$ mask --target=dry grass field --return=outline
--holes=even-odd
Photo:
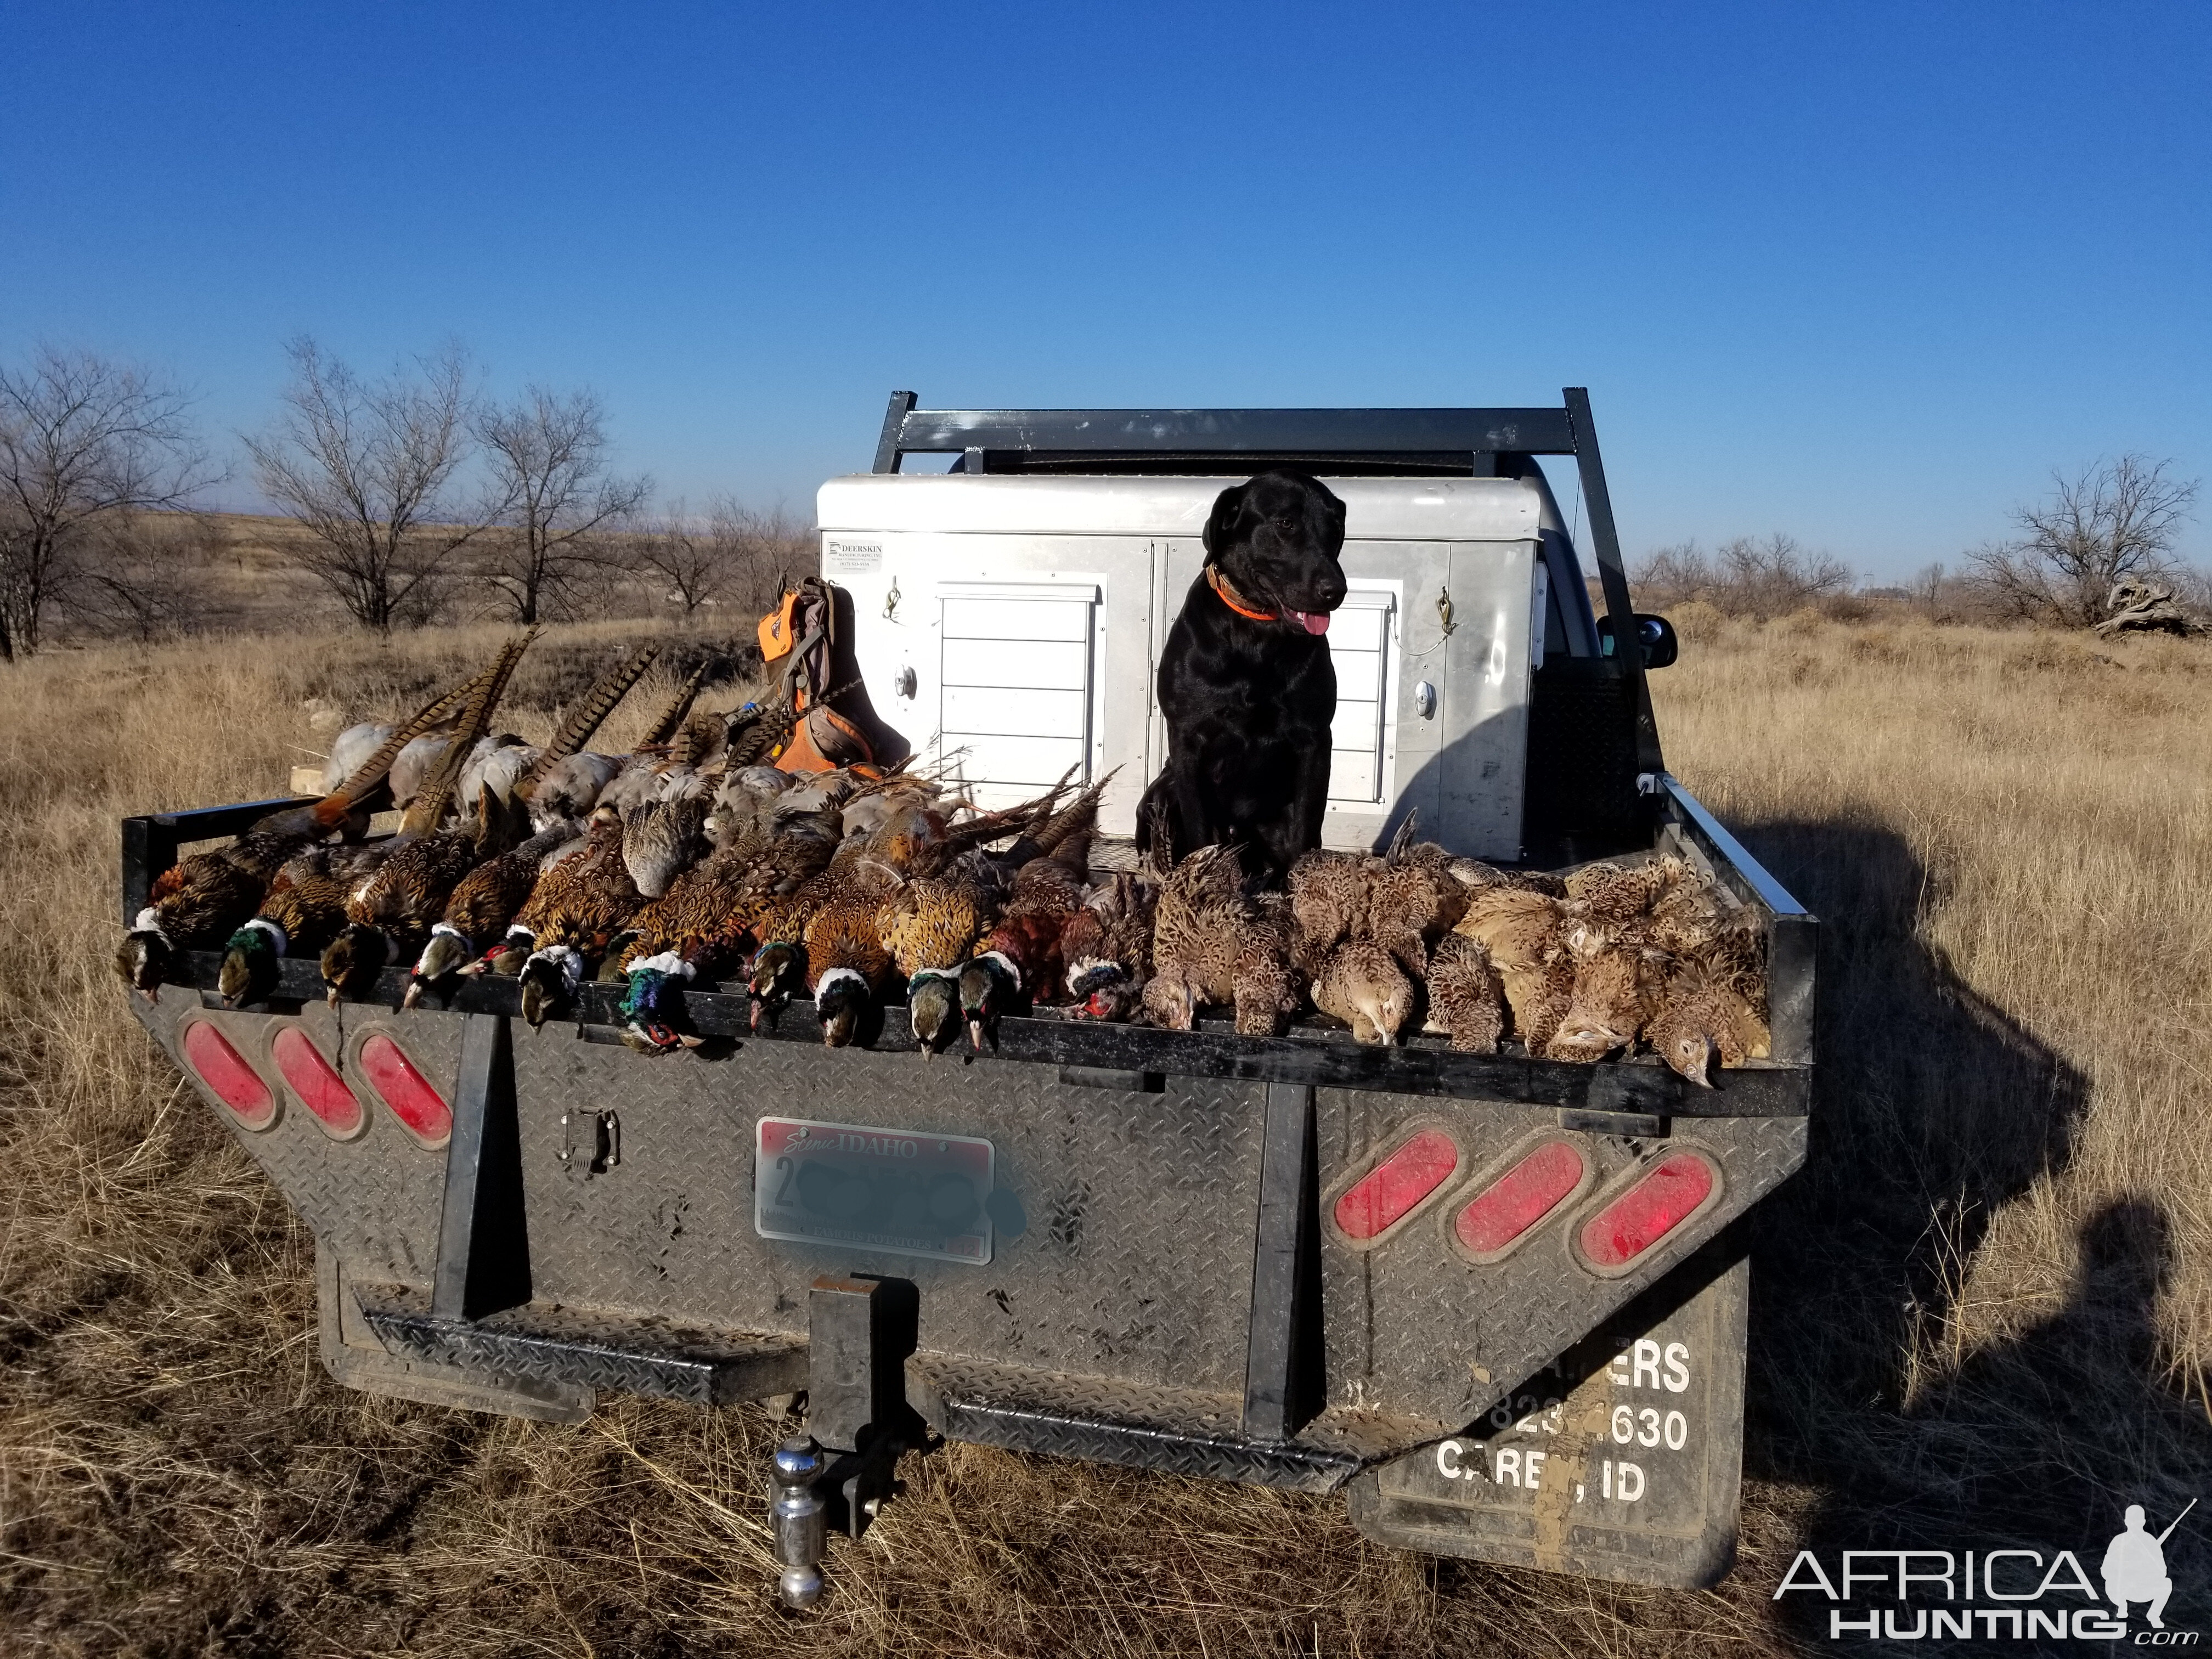
[[[494,633],[279,637],[48,654],[0,680],[0,1655],[1359,1654],[1696,1655],[1783,1652],[1826,1631],[1770,1598],[1798,1546],[2101,1547],[2131,1500],[2167,1516],[2212,1482],[2212,1137],[2197,1116],[2212,1088],[2212,647],[1787,618],[1761,626],[1686,614],[1682,660],[1653,681],[1671,764],[1823,918],[1823,1070],[1810,1167],[1757,1215],[1743,1564],[1713,1592],[1662,1593],[1406,1556],[1362,1540],[1340,1504],[953,1448],[908,1468],[910,1490],[862,1543],[834,1552],[834,1597],[811,1617],[774,1606],[760,1472],[775,1427],[757,1408],[710,1412],[611,1396],[587,1425],[559,1429],[351,1395],[326,1379],[314,1352],[311,1239],[127,1015],[112,968],[118,816],[280,793],[288,766],[321,748],[316,709],[387,710],[488,652]],[[555,630],[532,656],[507,720],[537,736],[619,630]],[[2212,1556],[2193,1517],[2170,1545],[2179,1626],[2212,1617]]]

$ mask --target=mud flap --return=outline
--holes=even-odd
[[[1462,1436],[1428,1445],[1363,1472],[1347,1489],[1352,1519],[1366,1535],[1401,1548],[1645,1584],[1696,1589],[1717,1582],[1734,1565],[1740,1478],[1749,1264],[1741,1245],[1723,1237],[1522,1386]]]
[[[488,1374],[389,1352],[365,1317],[334,1253],[319,1239],[316,1250],[319,1351],[325,1369],[336,1382],[349,1388],[426,1404],[566,1424],[581,1423],[591,1416],[596,1401],[592,1389],[585,1386]]]

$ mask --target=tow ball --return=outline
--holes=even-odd
[[[931,1449],[934,1439],[904,1398],[904,1362],[916,1346],[919,1292],[909,1280],[859,1276],[818,1279],[811,1288],[806,1433],[786,1441],[773,1456],[771,1512],[781,1595],[794,1609],[814,1606],[824,1589],[821,1566],[831,1528],[857,1540],[902,1486],[894,1476],[897,1459],[908,1449]]]

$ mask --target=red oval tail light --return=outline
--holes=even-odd
[[[1462,1208],[1452,1224],[1459,1244],[1478,1257],[1495,1257],[1506,1250],[1582,1185],[1588,1167],[1582,1152],[1569,1141],[1561,1139],[1547,1141],[1528,1153]]]
[[[363,1042],[359,1051],[359,1064],[374,1088],[411,1134],[426,1146],[436,1146],[450,1137],[453,1119],[449,1106],[393,1040],[381,1033],[374,1033]]]
[[[1661,1159],[1632,1185],[1615,1197],[1582,1226],[1578,1240],[1583,1259],[1601,1272],[1622,1269],[1658,1243],[1704,1204],[1717,1186],[1717,1170],[1705,1158],[1688,1152],[1676,1152]]]
[[[1372,1240],[1401,1221],[1450,1176],[1458,1164],[1458,1150],[1451,1137],[1439,1130],[1426,1129],[1410,1137],[1340,1197],[1333,1211],[1336,1224],[1346,1237],[1359,1243]]]
[[[185,1059],[203,1083],[236,1115],[244,1127],[256,1129],[267,1128],[275,1121],[276,1099],[253,1066],[233,1047],[211,1022],[202,1019],[187,1025],[179,1044]]]
[[[295,1025],[279,1030],[271,1044],[272,1058],[288,1085],[328,1131],[341,1138],[350,1137],[362,1128],[366,1118],[359,1100],[304,1030]]]

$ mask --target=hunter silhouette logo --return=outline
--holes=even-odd
[[[2100,1567],[2106,1593],[2121,1620],[2127,1619],[2130,1602],[2148,1601],[2147,1621],[2153,1629],[2164,1629],[2163,1611],[2174,1587],[2166,1571],[2162,1545],[2197,1502],[2194,1498],[2166,1529],[2154,1536],[2147,1534],[2145,1511],[2141,1504],[2130,1505],[2124,1512],[2124,1529],[2108,1545]]]
[[[2081,1556],[2066,1548],[2050,1554],[2033,1547],[1844,1549],[1832,1575],[1814,1550],[1801,1550],[1773,1595],[1777,1601],[1793,1593],[1812,1594],[1829,1602],[1826,1635],[1832,1641],[1853,1638],[1897,1640],[2126,1640],[2138,1647],[2196,1646],[2200,1632],[2168,1629],[2163,1616],[2174,1589],[2163,1547],[2199,1500],[2192,1498],[2161,1532],[2150,1533],[2143,1505],[2130,1505],[2098,1564],[2101,1595]],[[2146,1625],[2130,1638],[2130,1607],[2141,1607]]]

